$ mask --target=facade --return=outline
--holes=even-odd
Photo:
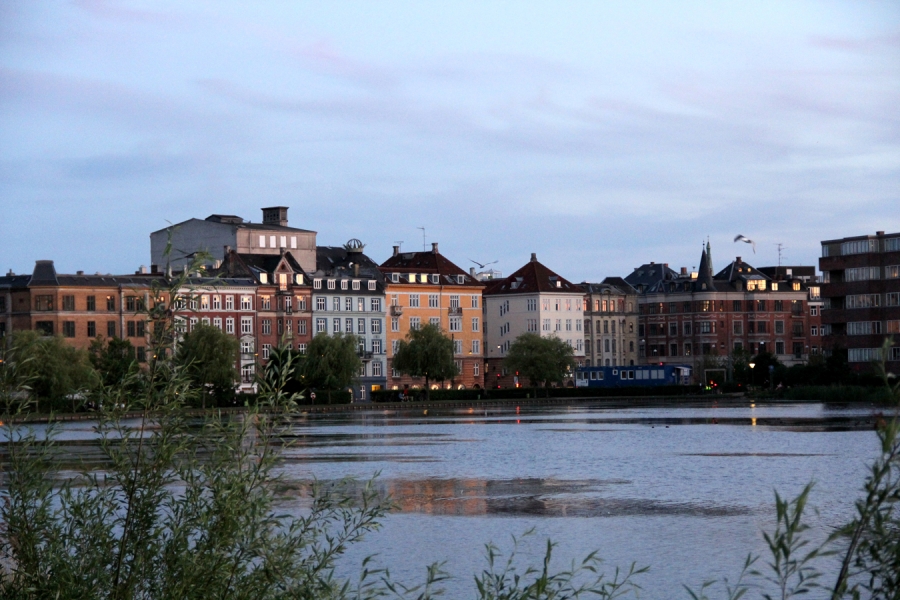
[[[252,223],[234,215],[211,215],[205,219],[191,219],[151,233],[151,264],[159,266],[167,264],[173,268],[180,269],[192,259],[196,252],[206,252],[211,256],[210,263],[217,266],[223,261],[228,250],[233,250],[240,254],[279,256],[283,250],[290,251],[303,270],[309,272],[316,270],[316,232],[289,227],[287,216],[288,207],[271,207],[262,209],[263,223]],[[166,258],[165,251],[171,241],[171,254]]]
[[[878,360],[882,344],[887,337],[895,336],[888,358],[888,368],[894,372],[900,367],[900,233],[886,234],[880,231],[873,235],[859,236],[822,241],[822,256],[819,263],[823,276],[822,293],[824,303],[822,321],[826,334],[825,341],[827,352],[846,352],[849,365],[859,372],[870,369],[872,362]]]
[[[585,290],[584,303],[584,366],[627,366],[636,365],[638,360],[638,291],[621,278],[608,276],[602,283],[582,283],[581,287]]]
[[[406,338],[410,330],[429,323],[438,326],[453,339],[455,360],[460,373],[452,382],[443,382],[447,386],[462,388],[484,387],[482,337],[482,298],[483,284],[439,253],[438,244],[434,243],[430,252],[399,253],[399,246],[394,246],[394,254],[379,267],[385,279],[385,295],[388,305],[388,325],[386,333],[388,360],[388,386],[392,389],[422,386],[425,380],[402,376],[391,368],[392,358],[400,341]]]
[[[581,364],[584,358],[583,313],[584,291],[580,286],[572,283],[551,270],[537,260],[536,254],[532,252],[530,261],[506,278],[492,281],[484,291],[484,336],[487,367],[486,380],[493,387],[517,387],[530,384],[526,381],[519,381],[516,373],[508,373],[503,364],[511,345],[517,337],[525,333],[536,333],[544,337],[557,337],[567,342],[572,349],[577,363]]]
[[[387,383],[387,346],[385,288],[384,277],[379,270],[378,265],[363,253],[364,246],[359,240],[353,239],[341,247],[322,246],[317,248],[317,270],[310,275],[312,282],[312,309],[313,335],[332,335],[339,333],[355,335],[359,339],[358,353],[363,363],[359,378],[353,391],[355,401],[369,401],[371,392],[383,389]]]
[[[136,274],[132,276],[90,275],[79,272],[73,275],[57,274],[53,261],[39,260],[31,275],[10,275],[0,278],[0,337],[17,330],[36,330],[48,335],[59,335],[76,348],[87,349],[95,337],[123,337],[132,342],[138,361],[145,362],[147,357],[147,339],[148,329],[145,317],[138,312],[150,301],[152,282],[163,278],[159,275]]]
[[[702,254],[698,274],[688,274],[685,268],[678,273],[663,265],[650,264],[640,267],[624,279],[639,290],[639,309],[638,344],[639,362],[643,364],[685,364],[692,367],[696,376],[705,377],[704,369],[728,369],[728,358],[733,352],[746,350],[752,354],[767,352],[775,354],[780,362],[789,366],[806,362],[811,352],[811,321],[810,286],[800,279],[786,279],[775,281],[738,257],[718,273],[713,275],[710,247],[708,243]]]

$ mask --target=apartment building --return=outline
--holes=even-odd
[[[351,334],[358,338],[358,354],[363,363],[353,391],[355,401],[369,401],[371,392],[383,389],[387,383],[387,345],[385,291],[384,277],[377,264],[364,254],[364,245],[359,239],[352,239],[342,246],[317,246],[317,270],[309,275],[312,282],[312,298],[311,309],[315,335]]]
[[[415,379],[404,376],[392,369],[391,362],[400,341],[406,338],[410,330],[429,324],[439,327],[452,339],[455,359],[460,374],[452,381],[444,382],[445,387],[467,388],[484,387],[482,336],[482,293],[485,285],[439,253],[438,244],[433,242],[431,251],[401,253],[398,246],[394,246],[392,256],[378,267],[385,279],[385,296],[388,303],[388,327],[386,333],[388,360],[388,385],[392,390],[424,385],[424,379]]]
[[[638,268],[624,279],[639,291],[638,355],[640,364],[667,363],[688,364],[694,367],[694,373],[702,375],[700,367],[719,361],[708,357],[726,359],[734,350],[746,350],[752,353],[769,352],[775,354],[780,362],[789,366],[806,362],[812,350],[810,325],[819,322],[811,318],[811,296],[815,297],[814,307],[818,302],[818,288],[798,278],[775,280],[738,257],[714,276],[710,248],[708,243],[702,253],[698,273],[688,273],[686,269],[676,272],[664,264],[649,263]]]
[[[253,223],[235,215],[212,214],[205,219],[193,218],[151,233],[151,264],[161,267],[165,265],[178,270],[189,264],[197,253],[204,252],[210,255],[210,266],[219,266],[229,249],[243,255],[262,255],[277,256],[288,250],[306,273],[316,270],[316,232],[288,226],[288,207],[278,206],[262,209],[262,223]],[[170,255],[166,255],[166,248],[170,248]]]
[[[484,335],[487,367],[486,380],[491,386],[512,387],[530,384],[526,381],[520,381],[515,373],[508,372],[503,363],[512,344],[517,337],[525,333],[535,333],[545,337],[556,337],[565,341],[572,349],[577,363],[582,363],[584,359],[583,310],[584,292],[582,287],[567,280],[538,261],[534,252],[529,261],[506,278],[490,281],[484,292]]]
[[[825,344],[828,352],[845,352],[850,366],[858,371],[871,371],[874,361],[880,360],[880,350],[885,339],[891,337],[895,340],[888,357],[888,367],[895,372],[900,368],[900,233],[885,234],[882,230],[874,234],[822,241],[822,254],[819,263],[823,278],[821,291],[824,302],[822,321],[825,332]]]
[[[584,366],[621,366],[638,364],[638,291],[620,277],[607,277],[600,283],[592,283],[582,282],[581,287],[585,290],[584,303]]]

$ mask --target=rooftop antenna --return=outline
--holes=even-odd
[[[402,240],[400,241],[394,241],[394,243],[398,246],[398,250],[402,250],[402,245],[403,241]]]
[[[776,281],[782,264],[782,251],[784,247],[784,243],[776,243],[777,250],[778,254],[778,264],[776,270],[775,276]]]
[[[418,227],[416,228],[422,230],[423,236],[423,252],[426,251],[426,237],[425,228],[424,226],[422,227]]]

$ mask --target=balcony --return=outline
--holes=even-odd
[[[367,351],[358,351],[357,354],[360,359],[364,361],[368,361],[372,360],[373,356],[373,352]]]
[[[390,308],[390,312],[391,316],[395,316],[399,317],[403,314],[403,310],[401,306],[397,305],[391,305]]]
[[[464,310],[460,307],[450,307],[447,312],[451,315],[462,315]]]

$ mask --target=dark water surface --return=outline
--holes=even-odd
[[[297,420],[283,470],[288,478],[300,484],[313,478],[326,482],[350,476],[366,479],[379,472],[378,485],[393,496],[400,510],[386,518],[383,529],[352,549],[342,564],[348,573],[370,553],[398,579],[420,581],[428,562],[442,561],[455,578],[447,585],[449,597],[472,597],[472,575],[485,567],[483,547],[489,540],[508,550],[510,538],[532,528],[536,533],[521,544],[522,563],[539,564],[548,537],[559,544],[555,552],[560,567],[597,549],[608,566],[649,565],[652,570],[640,578],[644,598],[687,598],[681,584],[697,587],[708,577],[737,577],[747,552],[761,553],[766,549],[760,533],[774,525],[774,489],[784,496],[795,496],[809,481],[815,481],[809,520],[820,538],[851,518],[868,463],[878,454],[872,407],[812,405],[746,406],[699,405],[681,408],[580,406],[572,408],[490,410],[371,412],[334,415],[309,415]]]

